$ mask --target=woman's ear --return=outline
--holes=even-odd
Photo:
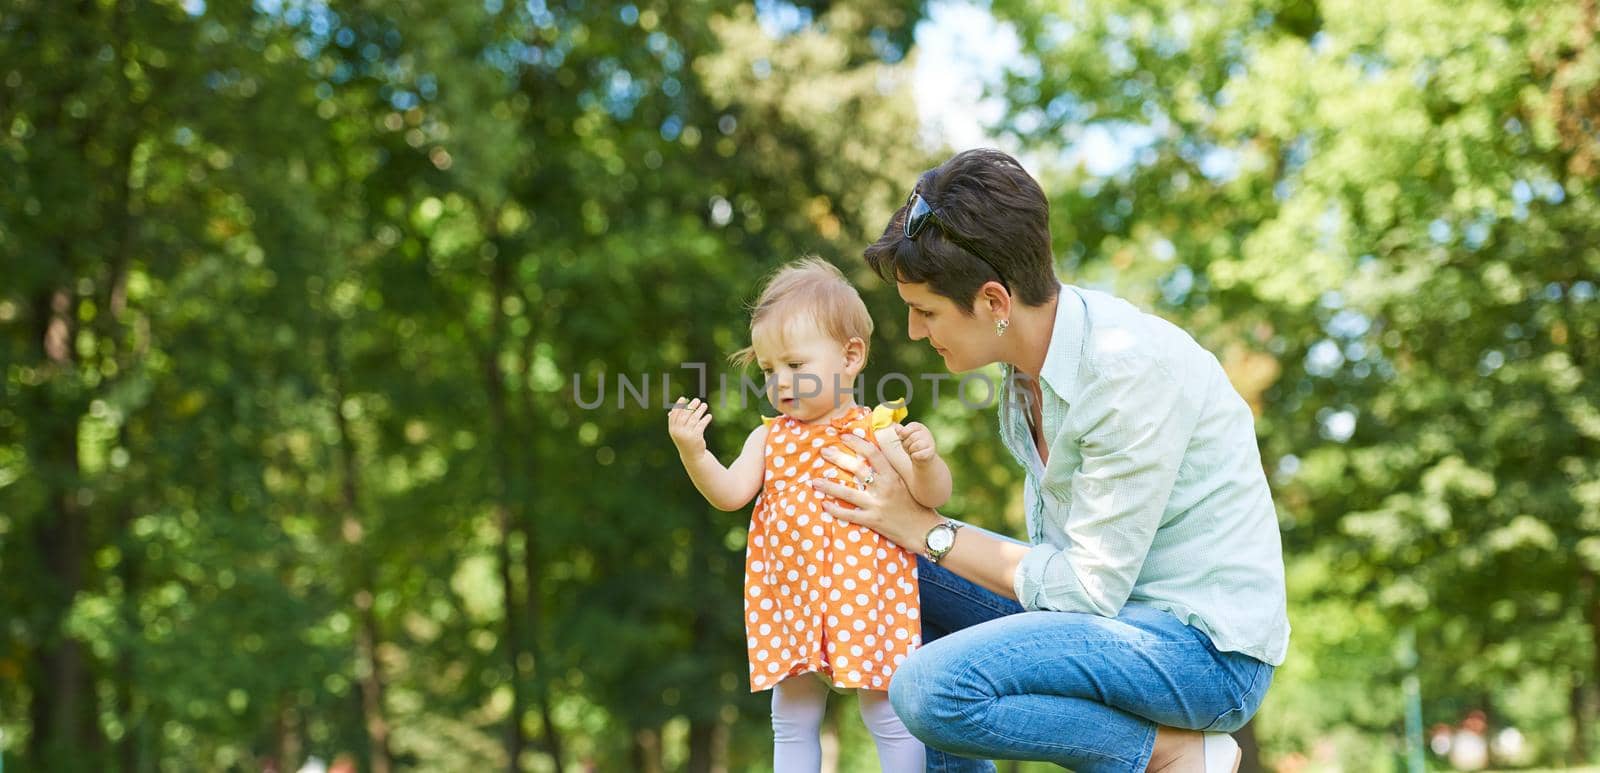
[[[864,368],[866,353],[866,345],[862,338],[852,336],[847,342],[844,349],[845,369],[853,376],[859,374]]]
[[[986,311],[992,319],[1010,319],[1012,312],[1012,296],[999,282],[991,281],[986,283],[980,288],[975,300],[976,310]]]

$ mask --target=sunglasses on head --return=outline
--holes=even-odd
[[[947,238],[968,253],[985,263],[993,270],[1003,286],[1009,291],[1009,284],[1000,270],[989,260],[971,246],[961,237],[945,227],[937,212],[921,194],[914,190],[906,202],[909,208],[903,224],[903,232],[906,239],[914,240],[929,222],[933,222]]]

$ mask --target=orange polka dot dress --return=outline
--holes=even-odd
[[[840,438],[845,431],[871,440],[874,426],[886,426],[905,412],[884,406],[871,411],[858,405],[832,421],[809,424],[785,415],[768,419],[763,487],[755,505],[747,545],[744,606],[752,692],[770,689],[789,676],[816,672],[836,688],[887,690],[893,672],[920,643],[919,597],[915,557],[874,531],[833,518],[821,509],[823,498],[804,482],[814,477],[833,478],[860,489],[851,475],[819,455],[827,446],[850,452]]]

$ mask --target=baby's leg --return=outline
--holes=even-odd
[[[821,766],[820,728],[824,713],[828,689],[815,674],[804,674],[784,679],[773,689],[772,710],[772,724],[774,735],[774,773],[817,773]]]
[[[920,773],[924,770],[925,752],[923,744],[909,733],[906,727],[894,711],[884,691],[862,689],[857,691],[860,713],[877,747],[881,770],[885,773]]]

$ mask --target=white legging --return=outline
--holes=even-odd
[[[829,689],[815,674],[804,674],[781,681],[773,690],[772,723],[774,734],[774,773],[816,773],[821,767],[820,729]],[[881,768],[884,773],[923,773],[925,755],[923,744],[913,737],[895,713],[884,691],[856,690],[862,718],[876,745]]]

